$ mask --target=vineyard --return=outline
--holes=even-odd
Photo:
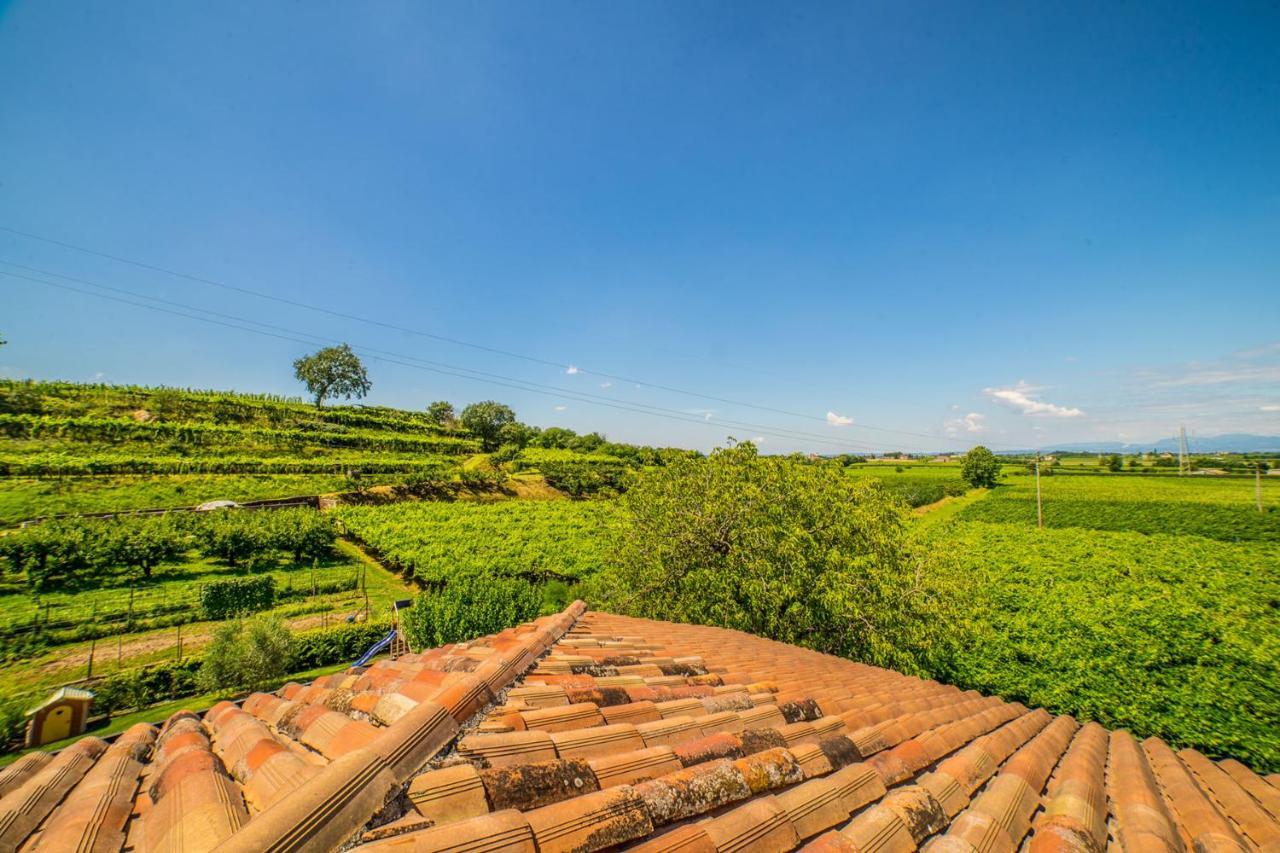
[[[1280,768],[1280,590],[1280,546],[1262,542],[1230,544],[1208,538],[1080,530],[1039,530],[1030,525],[958,522],[929,530],[932,544],[951,558],[947,566],[963,596],[964,620],[958,627],[963,642],[951,669],[937,676],[957,684],[1185,744],[1192,744],[1213,754],[1232,754],[1259,767]],[[1194,504],[1181,506],[1181,512],[1196,511]]]
[[[1255,484],[1251,478],[1162,477],[1102,474],[1041,477],[1045,525],[1051,527],[1197,536],[1227,541],[1280,541],[1280,482],[1262,481],[1263,513],[1255,508]],[[1028,476],[1012,477],[983,500],[966,507],[959,517],[964,520],[1036,526],[1035,480]]]
[[[403,504],[391,507],[343,507],[335,513],[339,521],[385,563],[426,584],[446,583],[454,575],[475,572],[521,577],[538,584],[553,581],[571,584],[591,574],[608,558],[610,532],[617,523],[617,506],[607,501],[524,501],[489,504],[427,503]]]

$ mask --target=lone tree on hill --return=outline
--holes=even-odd
[[[481,440],[483,449],[487,452],[496,449],[501,443],[501,436],[503,428],[516,422],[515,413],[510,407],[495,401],[484,401],[471,404],[463,409],[460,418],[462,424],[466,430]]]
[[[980,445],[971,449],[963,458],[961,471],[963,479],[974,487],[985,487],[990,488],[995,486],[1000,470],[1000,463],[993,453],[986,447]]]
[[[326,398],[334,397],[353,398],[362,398],[372,389],[365,367],[347,344],[324,348],[313,354],[299,358],[294,363],[295,375],[298,380],[304,383],[314,398],[316,407],[320,408]]]
[[[457,419],[453,404],[447,401],[441,400],[429,404],[426,411],[428,420],[440,427],[451,427],[455,425]]]

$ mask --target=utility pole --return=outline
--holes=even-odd
[[[1040,454],[1037,450],[1035,457],[1036,503],[1037,501],[1037,519],[1039,529],[1044,527],[1043,520],[1042,501],[1040,475]]]
[[[1255,462],[1255,499],[1256,507],[1259,512],[1263,511],[1261,488],[1261,474],[1262,466],[1261,461]]]
[[[1190,461],[1185,426],[1180,426],[1179,441],[1179,475],[1183,475],[1189,473],[1190,469]]]

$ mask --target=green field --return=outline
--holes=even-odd
[[[609,531],[617,522],[617,506],[607,501],[559,501],[514,501],[487,504],[426,502],[376,507],[343,507],[334,512],[340,522],[384,561],[420,581],[431,584],[445,582],[455,573],[475,571],[522,577],[536,583],[551,581],[573,583],[593,573],[608,556]]]
[[[953,683],[1170,740],[1274,770],[1280,761],[1280,546],[1270,542],[1230,543],[1194,536],[1082,530],[1041,530],[1028,525],[960,521],[928,528],[927,535],[939,553],[948,554],[947,569],[965,590],[960,650],[952,668],[937,676]]]
[[[845,470],[852,477],[877,480],[912,507],[918,507],[938,502],[948,495],[956,496],[963,493],[968,487],[961,478],[959,464],[932,463],[893,465],[885,463],[869,463],[848,466]]]
[[[1273,478],[1262,480],[1263,512],[1256,510],[1254,479],[1243,477],[1158,477],[1136,474],[1103,474],[1095,475],[1057,475],[1040,478],[1045,525],[1051,527],[1199,536],[1226,541],[1280,541],[1280,483]],[[961,520],[1036,526],[1035,484],[1033,476],[1009,477],[983,501],[976,502],[960,513]]]

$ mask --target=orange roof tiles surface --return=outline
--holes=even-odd
[[[378,851],[772,851],[861,851],[865,853],[1040,853],[1280,851],[1280,779],[1204,755],[974,693],[731,631],[588,612],[579,601],[564,612],[473,641],[443,647],[216,705],[201,716],[181,711],[158,727],[138,725],[109,743],[88,737],[54,755],[32,753],[0,772],[0,850],[313,851],[358,846]]]

